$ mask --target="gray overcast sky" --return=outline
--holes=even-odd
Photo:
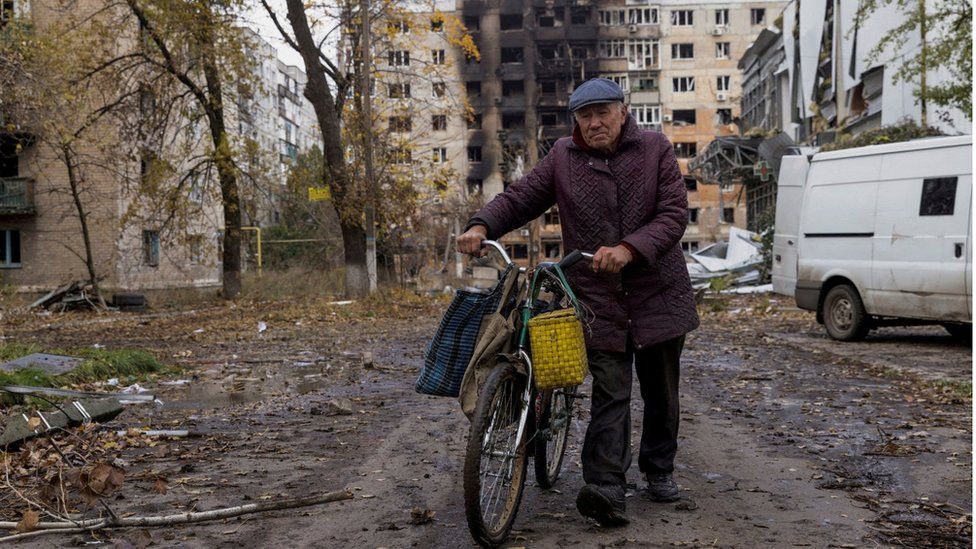
[[[304,71],[304,65],[300,55],[285,43],[277,29],[260,2],[254,2],[249,11],[245,16],[246,24],[276,48],[280,59],[287,64],[301,67]],[[275,10],[280,22],[289,30],[284,2],[272,0],[268,2]]]

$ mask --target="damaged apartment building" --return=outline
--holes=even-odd
[[[664,132],[672,141],[683,173],[688,174],[688,162],[717,135],[736,133],[732,121],[738,116],[737,99],[742,93],[736,63],[749,44],[780,10],[784,2],[711,2],[691,0],[642,3],[620,0],[583,2],[573,1],[458,0],[457,11],[481,52],[480,61],[467,56],[460,61],[460,78],[476,119],[466,134],[466,188],[488,200],[524,174],[549,151],[556,140],[572,134],[573,122],[567,109],[569,96],[576,85],[592,77],[606,77],[622,85],[632,114],[641,128]],[[705,186],[688,175],[689,225],[681,246],[688,252],[728,237],[729,226],[745,224],[745,204],[739,185]],[[514,259],[530,263],[562,255],[559,216],[556,208],[504,239]]]

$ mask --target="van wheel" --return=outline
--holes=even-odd
[[[824,299],[821,312],[826,330],[831,338],[841,341],[854,341],[863,339],[870,329],[868,317],[857,291],[851,285],[843,284],[831,288]]]

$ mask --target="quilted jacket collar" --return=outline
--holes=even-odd
[[[641,140],[641,131],[637,125],[636,121],[632,114],[629,114],[622,129],[619,145],[613,155],[619,154],[622,149],[627,145]],[[606,156],[601,152],[588,146],[584,141],[578,125],[574,123],[573,137],[567,148],[574,149],[578,149],[593,155],[600,156]]]

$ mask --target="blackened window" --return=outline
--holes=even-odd
[[[481,95],[481,81],[470,81],[466,83],[466,92],[469,97],[477,97]]]
[[[143,230],[143,254],[144,264],[150,266],[159,266],[159,232],[152,230]]]
[[[555,113],[548,112],[546,113],[541,113],[539,120],[540,125],[545,126],[552,126],[559,125],[559,116]]]
[[[588,18],[589,9],[584,7],[573,7],[571,13],[571,24],[576,25],[583,25],[587,24]]]
[[[481,195],[483,190],[483,180],[476,178],[468,178],[467,181],[468,195]]]
[[[463,22],[464,26],[470,31],[476,31],[480,29],[480,20],[479,16],[475,15],[468,15],[463,17]]]
[[[723,108],[721,109],[717,109],[716,116],[717,114],[717,124],[732,124],[732,110],[727,108]]]
[[[676,109],[672,111],[673,118],[673,122],[677,125],[687,124],[692,125],[696,124],[696,109]]]
[[[524,92],[524,80],[502,80],[502,95],[506,97],[517,95],[522,95]]]
[[[556,59],[561,57],[559,48],[556,46],[540,46],[538,49],[539,58],[547,60]]]
[[[925,179],[923,183],[919,216],[953,215],[957,185],[957,177],[946,177],[944,178],[937,178]]]
[[[19,177],[19,158],[17,146],[17,142],[13,140],[0,140],[0,177]]]
[[[504,113],[502,116],[502,127],[505,129],[520,129],[524,127],[524,122],[525,118],[524,113]]]
[[[575,47],[571,49],[572,58],[577,59],[588,59],[588,54],[587,49],[582,47]]]
[[[728,223],[734,223],[734,208],[723,208],[722,213],[722,221]]]
[[[685,183],[687,191],[697,191],[697,180],[693,177],[689,177],[687,176],[683,178]]]
[[[513,244],[512,247],[512,259],[528,259],[528,246],[525,244]]]
[[[523,62],[523,50],[519,47],[503,47],[501,50],[501,63],[518,63]]]
[[[482,116],[479,112],[475,114],[471,114],[466,117],[467,125],[468,129],[476,130],[482,128]]]
[[[699,208],[688,208],[689,224],[697,224],[699,215]]]
[[[447,131],[447,116],[442,114],[438,114],[436,115],[432,115],[432,127],[433,131]]]
[[[467,149],[468,162],[482,162],[482,148],[479,146],[468,146]]]
[[[557,89],[557,85],[555,81],[549,80],[544,80],[539,82],[540,90],[542,94],[555,94]]]
[[[523,19],[521,14],[500,14],[500,30],[514,30],[522,28]]]
[[[765,24],[766,16],[766,12],[765,8],[752,8],[751,11],[751,25],[760,25]]]
[[[443,32],[444,27],[444,23],[443,19],[432,19],[431,22],[431,28],[430,26],[432,32]]]
[[[688,158],[693,157],[696,153],[697,147],[696,143],[683,143],[679,142],[674,144],[675,155],[679,158]]]

